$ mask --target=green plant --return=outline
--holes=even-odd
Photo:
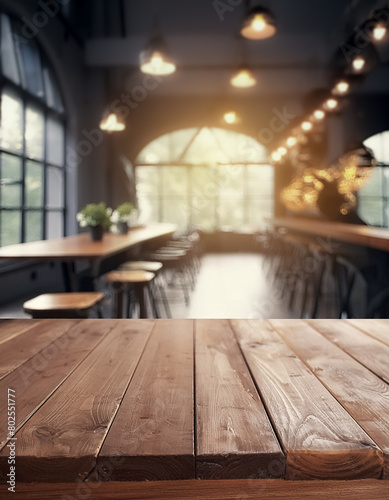
[[[114,223],[123,222],[128,222],[130,215],[134,212],[135,208],[133,204],[129,202],[125,202],[121,204],[120,204],[113,213],[112,215],[112,219],[111,219]]]
[[[101,203],[97,204],[92,203],[87,205],[79,212],[76,217],[80,227],[94,226],[102,226],[105,228],[109,228],[111,224],[111,219],[112,209],[107,207],[102,201]]]

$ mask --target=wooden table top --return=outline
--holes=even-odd
[[[42,260],[49,259],[53,260],[80,259],[90,259],[107,257],[121,252],[134,246],[154,239],[163,236],[167,236],[173,234],[176,230],[175,224],[155,224],[142,227],[132,228],[127,235],[109,233],[105,233],[102,241],[96,242],[91,240],[89,233],[84,233],[53,240],[39,241],[8,246],[0,248],[0,259],[38,259]]]
[[[261,480],[310,480],[327,480],[330,488],[335,480],[351,480],[349,485],[371,480],[377,489],[374,497],[350,496],[346,498],[389,498],[389,474],[389,320],[84,320],[5,320],[0,322],[0,467],[2,484],[8,469],[7,390],[14,389],[16,401],[16,460],[17,480],[21,485],[35,481],[41,484],[87,482],[215,480]],[[162,496],[120,496],[116,498],[186,498],[182,496]],[[225,494],[219,498],[236,498]],[[248,494],[241,498],[258,498]]]
[[[327,237],[344,242],[360,245],[380,250],[389,251],[389,229],[368,226],[334,222],[305,218],[298,218],[280,218],[270,219],[269,222],[275,227],[279,228],[281,227],[300,232],[316,236]]]

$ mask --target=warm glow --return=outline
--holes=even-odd
[[[251,25],[254,31],[259,32],[264,31],[265,27],[266,29],[267,24],[263,16],[259,14],[255,16],[254,17],[251,24]]]
[[[123,131],[125,128],[125,124],[118,121],[116,114],[112,113],[110,114],[100,122],[100,129],[106,131],[112,132],[117,131]]]
[[[281,160],[282,156],[278,151],[274,151],[276,152],[273,152],[271,156],[273,161],[278,162]]]
[[[333,110],[337,108],[339,103],[338,102],[336,99],[328,99],[326,102],[326,107],[331,110]]]
[[[174,73],[176,70],[176,66],[172,63],[165,60],[163,54],[159,52],[154,52],[150,58],[150,59],[145,62],[141,64],[141,71],[144,73],[154,75],[168,75]]]
[[[250,70],[246,69],[242,69],[237,73],[233,76],[230,82],[232,86],[240,88],[246,88],[254,86],[257,82],[256,79]]]
[[[314,112],[314,118],[317,120],[323,120],[325,117],[325,112],[322,110],[319,109]]]
[[[343,80],[336,84],[334,88],[333,93],[337,94],[342,95],[346,94],[349,90],[350,86],[348,82]]]
[[[365,66],[366,62],[366,61],[363,57],[359,56],[357,56],[353,61],[352,65],[353,65],[354,70],[358,72],[362,71]]]
[[[231,111],[224,114],[224,121],[228,124],[234,124],[238,122],[238,117],[236,112],[235,111]]]
[[[242,29],[241,30],[241,35],[246,38],[255,40],[264,39],[273,36],[276,32],[276,28],[274,24],[270,18],[264,13],[258,12],[250,15],[245,21]]]
[[[279,149],[278,147],[278,152],[281,156],[285,156],[287,152],[287,149],[284,147],[280,147]]]
[[[307,121],[304,121],[301,126],[301,127],[304,131],[308,131],[312,130],[313,126],[311,122]]]
[[[380,41],[386,36],[387,30],[386,26],[382,25],[384,24],[378,23],[380,24],[377,24],[373,31],[373,36],[376,41]]]
[[[288,147],[294,147],[297,143],[297,139],[294,137],[292,136],[288,138],[286,142]]]

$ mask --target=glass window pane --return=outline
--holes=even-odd
[[[213,231],[216,227],[216,201],[211,199],[198,197],[192,198],[191,213],[191,219],[190,221],[192,225],[200,227],[206,231]]]
[[[1,177],[2,181],[6,183],[18,181],[21,181],[22,177],[22,162],[21,158],[17,157],[5,153],[1,153]]]
[[[374,196],[381,197],[383,193],[383,169],[380,167],[373,168],[370,176],[366,183],[360,188],[359,193],[361,197],[366,196]]]
[[[20,48],[26,81],[27,89],[33,94],[39,97],[43,97],[44,95],[42,71],[40,55],[38,47],[34,39],[30,39],[28,44],[20,44]]]
[[[159,190],[160,174],[161,172],[159,167],[138,167],[135,169],[136,177],[136,187],[137,193],[139,197],[149,195],[147,196],[155,197],[159,195]]]
[[[247,193],[250,198],[260,198],[264,196],[273,196],[274,182],[274,171],[273,167],[269,166],[261,165],[249,165],[247,168]]]
[[[2,70],[3,74],[15,83],[20,85],[20,79],[15,48],[15,41],[13,32],[12,32],[10,20],[8,16],[2,13],[1,18],[1,52]]]
[[[159,215],[159,204],[158,199],[149,197],[140,196],[138,199],[138,204],[140,220],[144,223],[153,222],[160,222]]]
[[[379,226],[383,225],[383,199],[360,198],[358,204],[358,214],[363,221],[370,225]]]
[[[241,227],[244,223],[244,209],[243,200],[236,200],[224,199],[219,201],[218,210],[218,221],[220,227]]]
[[[43,169],[42,165],[31,161],[27,161],[26,166],[25,189],[25,205],[28,207],[41,207],[43,204]]]
[[[41,240],[43,236],[43,213],[39,211],[25,212],[25,242],[36,241]]]
[[[1,246],[5,246],[20,243],[21,241],[21,211],[8,211],[2,210],[0,214],[0,238]]]
[[[64,205],[64,179],[63,170],[53,167],[48,167],[46,170],[46,206],[50,208],[62,208]]]
[[[4,207],[11,208],[20,207],[22,203],[22,190],[20,184],[16,184],[12,185],[2,184],[1,187],[1,205]]]
[[[63,237],[64,233],[63,218],[63,212],[50,212],[50,211],[46,213],[46,239],[54,239]]]
[[[180,197],[186,197],[188,193],[188,182],[187,169],[180,167],[162,167],[163,191],[163,196]]]
[[[26,145],[26,152],[29,157],[41,160],[44,158],[44,117],[43,113],[39,110],[31,107],[27,107],[26,112],[26,131],[25,135]]]
[[[4,149],[16,152],[22,151],[23,145],[23,106],[22,101],[19,96],[18,96],[9,90],[4,90],[2,94],[1,109],[1,147]]]
[[[56,165],[63,165],[64,161],[64,129],[63,124],[59,121],[50,117],[49,117],[47,121],[46,134],[47,132],[47,162]]]
[[[62,113],[64,109],[60,93],[56,82],[54,77],[52,73],[48,68],[44,68],[43,72],[44,84],[45,84],[46,102],[48,106]]]
[[[180,200],[167,198],[163,200],[162,212],[163,214],[163,222],[167,222],[171,223],[176,224],[180,230],[186,229],[188,227],[189,219],[189,215],[188,204],[186,199]]]
[[[273,217],[273,199],[268,199],[266,200],[249,200],[247,206],[248,213],[247,214],[247,223],[250,225],[259,226],[263,226],[263,219]]]
[[[242,199],[244,195],[244,167],[236,165],[232,166],[228,165],[229,166],[218,166],[218,174],[219,196],[225,198],[238,198]]]

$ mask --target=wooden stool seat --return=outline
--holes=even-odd
[[[24,311],[29,314],[34,318],[59,318],[64,317],[68,318],[87,317],[88,312],[100,303],[105,297],[104,293],[96,292],[81,292],[79,293],[55,293],[43,294],[25,302],[23,306]]]
[[[106,280],[111,283],[139,284],[145,284],[151,282],[155,277],[154,273],[137,269],[139,270],[117,270],[109,272],[105,276]]]
[[[130,261],[123,263],[119,268],[119,270],[141,270],[154,273],[157,273],[162,269],[163,265],[161,262],[145,261]]]

